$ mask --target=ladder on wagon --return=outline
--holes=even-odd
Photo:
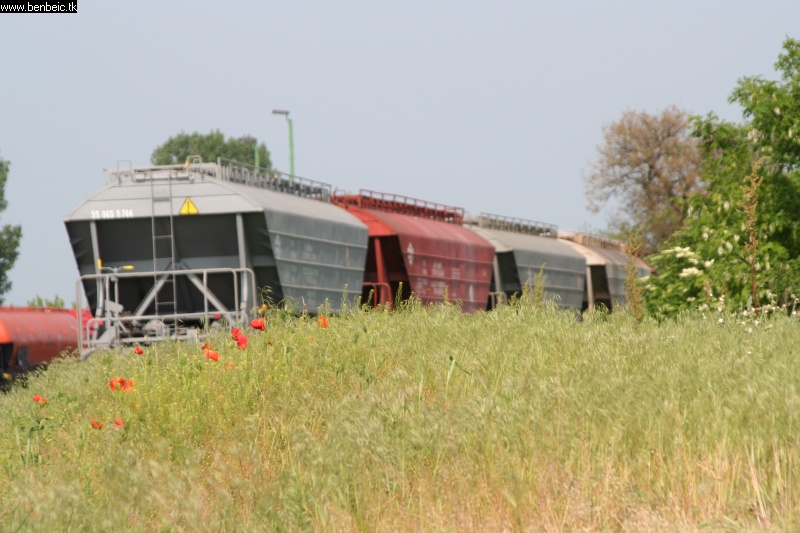
[[[151,218],[153,257],[153,296],[154,314],[165,317],[172,316],[170,328],[174,331],[178,327],[177,286],[174,270],[178,268],[176,262],[172,187],[173,173],[171,172],[164,178],[157,178],[152,174],[150,181],[151,205]]]

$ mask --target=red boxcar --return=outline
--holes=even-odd
[[[77,326],[74,312],[62,309],[0,307],[0,358],[3,373],[27,370],[49,362],[63,351],[77,348]]]
[[[335,194],[333,202],[348,210],[369,227],[369,243],[363,292],[364,298],[374,289],[373,301],[377,304],[391,302],[402,282],[404,300],[413,292],[424,303],[439,303],[445,300],[460,301],[465,313],[486,308],[491,282],[494,248],[489,242],[461,226],[463,219],[463,209],[435,204],[402,196],[362,190],[357,194]]]

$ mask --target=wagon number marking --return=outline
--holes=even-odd
[[[129,218],[133,218],[133,209],[103,209],[101,210],[91,210],[91,217],[93,220],[102,219],[112,219]]]

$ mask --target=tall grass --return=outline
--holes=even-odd
[[[698,314],[659,324],[646,319],[640,325],[627,313],[590,313],[579,323],[572,314],[520,301],[487,314],[462,315],[454,306],[406,306],[394,311],[352,311],[330,318],[327,330],[314,320],[270,312],[267,332],[248,330],[249,347],[241,351],[225,329],[213,334],[210,343],[222,356],[215,363],[195,344],[156,344],[143,352],[97,354],[82,364],[67,358],[0,398],[0,523],[9,531],[112,530],[174,531],[391,530],[590,530],[669,531],[707,528],[800,528],[800,338],[797,321],[783,316],[742,325],[730,314],[704,319]],[[112,392],[108,381],[117,375],[135,380],[133,392]],[[105,423],[100,431],[90,426],[92,417]],[[47,405],[34,403],[32,395],[46,396]],[[125,424],[115,430],[115,417]]]

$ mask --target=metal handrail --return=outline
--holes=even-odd
[[[185,164],[177,165],[165,165],[135,168],[130,165],[126,168],[107,169],[103,171],[107,182],[116,181],[119,186],[125,179],[132,182],[184,180],[191,181],[208,177],[230,182],[326,202],[331,201],[332,186],[326,183],[290,175],[271,169],[257,166],[225,158],[218,158],[216,162],[205,163],[199,158],[189,158]]]
[[[558,238],[574,242],[579,245],[621,252],[626,252],[626,247],[625,243],[619,240],[607,237],[596,235],[577,232],[561,232]]]
[[[558,232],[558,227],[553,224],[518,218],[484,213],[480,213],[478,220],[478,227],[483,228],[506,231],[517,233],[544,237],[557,238]]]
[[[98,281],[98,315],[84,323],[82,313],[77,312],[78,334],[78,344],[81,351],[88,350],[106,345],[91,342],[96,338],[96,327],[107,320],[106,328],[115,328],[115,338],[120,344],[120,327],[129,322],[144,322],[155,320],[171,319],[175,322],[205,318],[207,324],[215,311],[210,310],[209,302],[222,315],[226,316],[230,322],[245,322],[248,317],[248,308],[255,307],[256,295],[255,274],[251,268],[212,268],[210,269],[186,269],[176,270],[87,274],[80,277],[76,283],[76,292],[78,309],[83,309],[83,282],[94,280]],[[149,314],[135,314],[127,316],[120,315],[120,308],[107,306],[110,293],[110,283],[114,282],[114,303],[119,302],[119,279],[166,276],[202,276],[203,310],[183,313]],[[217,298],[208,288],[208,275],[221,274],[231,274],[234,294],[234,310],[223,308]],[[240,295],[240,276],[245,276],[249,294]],[[140,309],[143,304],[145,309],[150,306],[146,298],[139,302]],[[155,336],[148,340],[162,340]],[[170,337],[178,337],[178,327],[175,335]]]
[[[464,209],[460,207],[449,206],[396,194],[378,192],[364,189],[360,189],[356,195],[338,191],[334,194],[333,202],[342,206],[355,206],[360,208],[373,209],[451,223],[462,224],[464,217]]]
[[[225,158],[218,158],[217,162],[218,170],[216,178],[222,180],[294,195],[330,203],[332,186],[329,184],[295,176],[290,176],[277,171]]]

